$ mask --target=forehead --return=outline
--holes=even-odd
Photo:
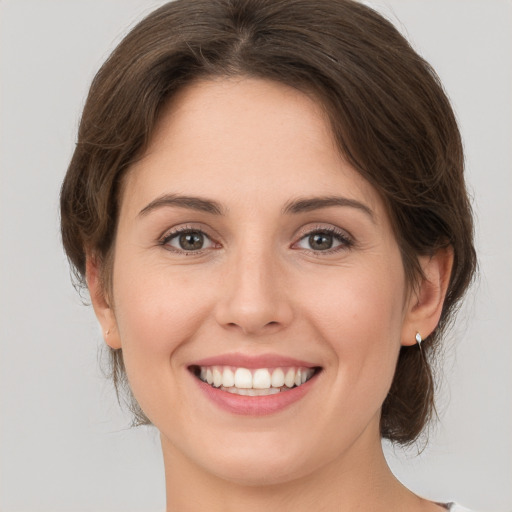
[[[197,82],[181,90],[163,109],[152,138],[143,156],[131,167],[125,182],[125,191],[130,190],[128,197],[142,204],[163,193],[193,193],[197,195],[217,196],[221,200],[245,200],[283,202],[293,197],[315,194],[326,195],[337,193],[362,197],[374,208],[379,199],[374,188],[349,165],[338,150],[326,116],[319,103],[309,96],[289,86],[265,80],[249,78],[219,79]]]

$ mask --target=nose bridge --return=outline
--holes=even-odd
[[[262,240],[257,237],[248,237],[230,254],[222,296],[218,306],[218,321],[225,326],[236,327],[247,334],[258,334],[278,330],[288,324],[291,319],[291,307],[288,301],[284,283],[284,274],[280,269],[278,257],[269,240]]]

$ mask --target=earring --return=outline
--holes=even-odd
[[[105,331],[105,336],[108,336],[110,332],[110,328]]]
[[[417,332],[415,338],[417,343],[420,348],[421,348],[422,338],[419,332]]]

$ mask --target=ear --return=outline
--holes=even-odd
[[[423,256],[419,258],[420,263],[424,276],[411,293],[406,306],[405,318],[402,330],[402,345],[414,345],[416,341],[416,334],[419,333],[423,339],[427,338],[437,326],[441,315],[453,264],[453,251],[451,247],[440,249],[432,256]]]
[[[97,258],[91,255],[87,255],[86,262],[86,280],[94,311],[102,329],[104,338],[107,345],[114,349],[121,349],[121,343],[114,311],[111,306],[100,276],[101,268]]]

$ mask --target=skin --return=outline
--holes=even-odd
[[[320,107],[308,96],[281,84],[243,77],[198,82],[182,90],[164,110],[145,155],[132,166],[124,182],[116,241],[111,294],[100,288],[100,270],[92,254],[88,257],[87,278],[95,310],[111,348],[122,348],[131,389],[145,413],[160,431],[166,471],[168,511],[356,510],[433,511],[442,509],[405,489],[392,475],[382,453],[379,430],[380,409],[391,384],[400,346],[414,344],[416,331],[426,337],[437,325],[451,268],[451,254],[448,250],[420,260],[426,279],[413,289],[407,286],[399,249],[379,194],[340,156]],[[306,395],[288,408],[269,415],[243,416],[224,411],[204,396],[187,366],[200,359],[233,352],[251,355],[270,353],[302,359],[323,368]],[[165,194],[192,196],[217,202],[222,214],[172,204],[147,206]],[[204,249],[185,253],[175,238],[163,244],[164,237],[180,226],[207,234]],[[292,201],[337,195],[353,202],[291,213],[283,211]],[[324,252],[310,246],[309,232],[335,228],[345,238],[333,240],[335,248]]]

